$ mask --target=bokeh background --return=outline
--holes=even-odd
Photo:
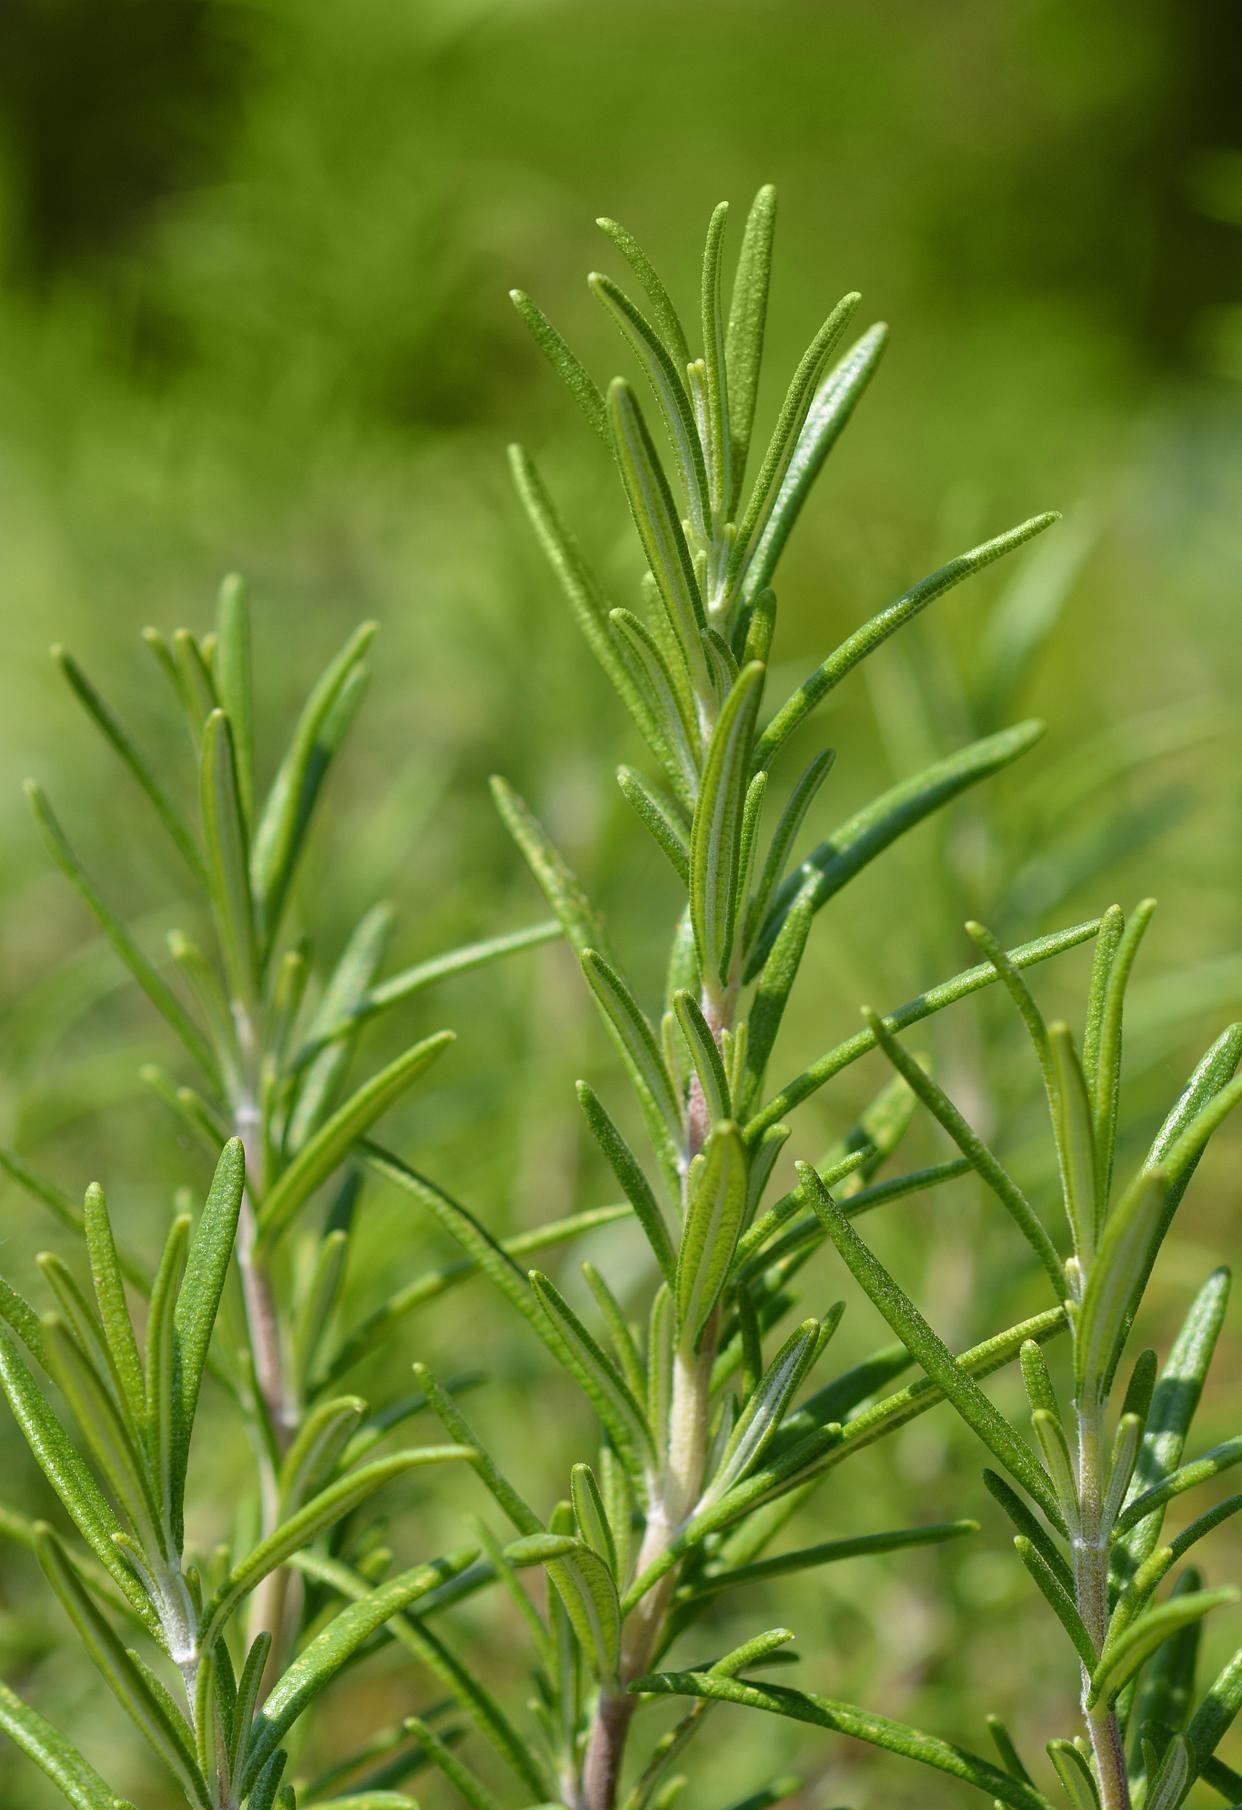
[[[1212,0],[944,0],[597,3],[356,0],[348,7],[199,0],[8,0],[0,12],[0,1012],[0,1138],[66,1187],[102,1177],[139,1242],[153,1240],[176,1186],[202,1186],[201,1162],[134,1077],[170,1052],[39,847],[18,782],[37,773],[86,857],[153,949],[178,911],[177,880],[46,656],[63,640],[174,775],[185,757],[138,630],[206,624],[221,575],[243,570],[258,608],[261,749],[274,760],[288,711],[356,620],[379,619],[383,654],[316,843],[309,925],[330,949],[377,895],[399,905],[399,960],[539,916],[539,903],[487,802],[485,775],[499,767],[533,800],[594,889],[637,975],[657,987],[674,897],[609,773],[635,746],[540,563],[507,485],[504,444],[523,438],[618,596],[636,575],[612,471],[509,308],[508,287],[531,290],[603,379],[625,358],[581,279],[611,256],[593,217],[623,219],[689,301],[710,206],[774,180],[782,200],[764,402],[770,411],[814,326],[847,287],[895,331],[881,373],[827,470],[784,568],[776,688],[924,570],[1040,508],[1065,512],[1054,535],[939,605],[835,699],[820,731],[840,750],[826,824],[920,761],[1032,711],[1050,730],[1019,768],[890,854],[825,917],[776,1068],[788,1073],[849,1030],[859,1002],[890,1005],[970,962],[961,920],[977,914],[1018,939],[1152,892],[1161,900],[1134,989],[1126,1135],[1140,1150],[1199,1050],[1242,1005],[1239,770],[1242,193],[1235,10]],[[1011,1714],[1030,1747],[1073,1726],[1066,1652],[1011,1556],[968,1441],[935,1415],[819,1492],[796,1530],[807,1539],[944,1512],[978,1512],[984,1529],[969,1545],[823,1572],[721,1616],[721,1637],[786,1620],[798,1631],[803,1681],[980,1744],[984,1711]],[[454,1024],[461,1044],[385,1134],[505,1230],[605,1198],[573,1110],[572,1077],[616,1078],[570,963],[554,948],[420,1000],[393,1037]],[[550,1504],[584,1446],[577,1404],[477,1285],[428,1313],[369,1379],[377,1396],[401,1389],[408,1359],[482,1355],[495,1381],[474,1410],[533,1498]],[[947,1337],[966,1343],[1038,1304],[1038,1287],[974,1190],[959,1184],[872,1231]],[[170,1802],[61,1635],[24,1552],[0,1550],[0,1670],[73,1727],[115,1785],[152,1810]],[[691,1798],[720,1805],[788,1760],[807,1773],[801,1808],[957,1802],[931,1775],[740,1713],[718,1719]],[[949,1084],[1037,1191],[1049,1178],[1031,1066],[997,999],[963,1005],[925,1038]],[[1148,1313],[1160,1340],[1241,1222],[1236,1134],[1203,1169]],[[445,1254],[430,1229],[376,1191],[363,1226],[362,1307]],[[425,1704],[429,1682],[381,1660],[340,1686],[323,1737]],[[408,1499],[393,1523],[408,1563],[485,1505],[463,1485],[453,1501]],[[9,1185],[0,1194],[4,1264],[19,1279],[57,1235]],[[861,1070],[803,1112],[800,1154],[819,1154],[881,1077]],[[526,1696],[519,1629],[477,1614],[486,1671],[515,1706]],[[247,1459],[223,1417],[199,1468],[200,1500],[225,1507]],[[1229,1432],[1242,1346],[1234,1315],[1201,1441]],[[1078,1016],[1087,961],[1070,956],[1039,979],[1047,1008]],[[55,1799],[9,1750],[0,1751],[0,1797],[37,1810]],[[30,1512],[45,1500],[9,1429],[0,1436],[8,1496]],[[629,1235],[610,1233],[594,1247],[639,1299],[648,1283]],[[838,1340],[847,1359],[884,1338],[856,1301]],[[846,1290],[826,1255],[811,1270],[812,1308]]]

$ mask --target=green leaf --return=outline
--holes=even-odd
[[[1065,1740],[1052,1740],[1047,1743],[1048,1753],[1073,1810],[1099,1810],[1100,1800],[1093,1773],[1084,1756],[1072,1742]]]
[[[355,1143],[368,1132],[381,1115],[412,1086],[454,1040],[455,1033],[444,1031],[423,1040],[399,1056],[355,1092],[302,1147],[266,1193],[259,1216],[260,1231],[265,1241],[272,1242],[287,1228],[311,1194],[333,1173]]]
[[[635,1692],[685,1695],[738,1704],[837,1732],[917,1761],[979,1788],[1013,1810],[1051,1810],[1048,1800],[1033,1787],[965,1749],[903,1724],[841,1702],[779,1686],[757,1684],[704,1672],[664,1673],[639,1678],[631,1687]]]
[[[190,1440],[203,1372],[234,1245],[245,1183],[245,1157],[240,1139],[232,1139],[223,1148],[203,1208],[191,1240],[173,1315],[177,1355],[171,1454],[172,1528],[178,1550],[182,1541],[184,1487]]]
[[[63,647],[53,646],[52,656],[73,691],[148,798],[163,826],[198,881],[206,879],[201,851],[184,816],[162,787],[150,763],[133,742],[121,723],[72,656]]]
[[[979,1438],[1033,1497],[1054,1525],[1061,1529],[1063,1521],[1049,1478],[1030,1450],[1015,1434],[966,1370],[934,1332],[854,1230],[810,1166],[799,1164],[799,1175],[842,1258],[889,1325]]]
[[[477,1548],[459,1548],[441,1558],[403,1572],[339,1612],[317,1633],[268,1694],[258,1719],[242,1782],[243,1790],[250,1791],[289,1728],[370,1636],[420,1597],[464,1572],[477,1558]]]
[[[690,857],[690,911],[704,979],[713,993],[728,984],[734,951],[742,829],[754,725],[764,680],[764,666],[754,661],[741,672],[725,700],[708,745],[691,834]]]
[[[1097,1195],[1100,1215],[1104,1213],[1111,1189],[1120,1086],[1123,1008],[1126,988],[1137,952],[1156,905],[1154,899],[1142,900],[1119,937],[1111,961],[1097,1023],[1093,1061],[1092,1106]]]
[[[609,620],[621,645],[622,656],[634,683],[645,699],[659,736],[653,745],[680,797],[689,806],[697,792],[700,757],[700,734],[695,713],[694,698],[688,674],[669,661],[660,642],[643,621],[626,609],[612,609]]]
[[[830,749],[815,756],[796,783],[774,832],[765,862],[746,912],[744,946],[748,953],[756,930],[764,918],[774,890],[783,876],[787,859],[810,806],[835,761],[835,753]]]
[[[1201,1771],[1242,1708],[1242,1649],[1239,1649],[1225,1665],[1212,1683],[1185,1729],[1198,1767]]]
[[[286,1515],[306,1501],[319,1483],[337,1467],[346,1446],[366,1411],[367,1403],[359,1395],[322,1400],[307,1411],[282,1460],[278,1479],[281,1514]]]
[[[790,1404],[821,1347],[821,1324],[815,1319],[807,1319],[786,1340],[752,1392],[730,1436],[720,1462],[699,1502],[700,1511],[718,1500],[750,1471],[778,1430]]]
[[[75,1526],[144,1623],[154,1634],[159,1626],[155,1612],[128,1565],[122,1560],[114,1538],[121,1530],[115,1514],[71,1443],[5,1327],[0,1326],[0,1378],[16,1421],[35,1458]]]
[[[756,479],[734,544],[731,577],[741,575],[774,512],[795,454],[826,363],[855,310],[860,297],[855,292],[844,296],[821,326],[803,356],[788,389]]]
[[[1098,1192],[1097,1155],[1091,1105],[1085,1077],[1067,1026],[1058,1022],[1049,1027],[1048,1040],[1054,1084],[1053,1097],[1053,1122],[1063,1193],[1075,1253],[1084,1269],[1090,1264],[1105,1211],[1106,1195]]]
[[[1097,1662],[1097,1655],[1072,1596],[1065,1589],[1058,1572],[1048,1565],[1036,1543],[1022,1533],[1014,1538],[1014,1546],[1023,1564],[1068,1635],[1083,1665],[1091,1670]]]
[[[876,1014],[866,1010],[863,1015],[874,1039],[914,1094],[922,1101],[998,1199],[1044,1266],[1059,1300],[1066,1296],[1065,1276],[1056,1249],[1020,1188],[936,1083],[915,1060]]]
[[[1045,1529],[1025,1503],[1004,1479],[986,1467],[982,1474],[985,1486],[1007,1515],[1019,1534],[1035,1551],[1066,1597],[1073,1601],[1075,1587],[1073,1574],[1068,1563]]]
[[[750,601],[771,582],[782,550],[823,463],[843,431],[877,367],[887,341],[887,327],[880,322],[862,335],[828,376],[818,386],[796,440],[760,540],[748,564],[744,594]]]
[[[697,692],[706,696],[709,689],[701,633],[706,623],[698,584],[674,502],[649,433],[631,389],[619,378],[608,387],[608,414],[629,505],[671,629]]]
[[[117,1699],[180,1786],[186,1797],[201,1810],[212,1810],[211,1798],[196,1759],[192,1730],[157,1679],[122,1644],[87,1593],[54,1532],[45,1525],[36,1530],[36,1553],[43,1571],[67,1611],[85,1649]]]
[[[608,1513],[599,1485],[590,1466],[579,1462],[571,1468],[571,1498],[580,1538],[604,1560],[614,1579],[618,1573],[616,1546]]]
[[[756,406],[764,344],[776,211],[776,190],[767,184],[757,192],[747,218],[733,284],[725,342],[725,358],[732,453],[732,484],[727,506],[731,515],[736,509],[744,477]]]
[[[620,1451],[637,1467],[649,1466],[655,1457],[651,1434],[644,1412],[621,1374],[547,1277],[533,1270],[529,1278],[532,1290],[549,1326],[551,1349],[584,1390]]]
[[[151,1555],[162,1551],[163,1535],[137,1428],[128,1423],[108,1384],[105,1373],[64,1319],[50,1313],[42,1320],[48,1370],[77,1423],[80,1432],[120,1510],[138,1534],[144,1550]]]
[[[1089,1709],[1101,1701],[1110,1702],[1151,1653],[1171,1635],[1215,1608],[1238,1600],[1239,1592],[1227,1589],[1192,1592],[1172,1597],[1129,1624],[1115,1641],[1108,1640],[1093,1672],[1086,1702]]]
[[[543,1564],[560,1597],[575,1634],[596,1675],[606,1685],[615,1685],[620,1655],[621,1616],[613,1576],[605,1559],[579,1538],[549,1533],[524,1537],[505,1548],[506,1557],[515,1567]]]
[[[244,581],[234,573],[224,579],[219,593],[216,618],[217,650],[214,671],[220,702],[229,719],[234,740],[239,794],[244,822],[248,825],[253,822],[255,786],[250,605]]]
[[[860,871],[903,834],[971,786],[998,772],[1028,750],[1044,733],[1044,724],[1031,720],[975,742],[896,785],[853,815],[811,853],[780,887],[760,933],[746,971],[751,979],[765,960],[783,920],[795,899],[808,889],[817,911]]]
[[[115,1384],[135,1424],[141,1425],[145,1411],[145,1390],[142,1365],[127,1303],[121,1265],[103,1192],[93,1183],[85,1195],[84,1218],[88,1251],[100,1321],[112,1367]]]
[[[1029,520],[953,560],[925,578],[855,631],[816,668],[778,711],[760,736],[755,753],[756,765],[768,767],[783,743],[849,672],[906,623],[951,588],[1030,539],[1060,518],[1049,512]],[[884,342],[876,340],[871,369]]]
[[[652,1109],[665,1128],[666,1136],[678,1145],[682,1136],[681,1106],[652,1027],[621,974],[598,952],[589,948],[580,957],[584,973],[645,1105]]]
[[[747,1188],[747,1165],[745,1149],[738,1127],[728,1120],[713,1125],[702,1151],[695,1157],[688,1174],[686,1217],[678,1256],[675,1293],[678,1323],[682,1338],[695,1345],[713,1311],[728,1274],[745,1211]]]
[[[773,941],[771,950],[757,977],[758,983],[749,1018],[749,1043],[747,1055],[748,1086],[745,1094],[748,1102],[761,1085],[805,950],[816,907],[812,893],[808,889],[795,901],[786,914]]]
[[[713,211],[706,238],[701,281],[701,319],[706,379],[705,441],[708,454],[709,486],[714,513],[719,516],[730,511],[733,488],[731,465],[732,456],[726,357],[726,337],[721,301],[721,263],[724,231],[728,215],[728,202],[720,202]]]
[[[1128,1532],[1158,1510],[1162,1510],[1169,1500],[1202,1482],[1208,1480],[1242,1461],[1242,1436],[1236,1436],[1217,1445],[1198,1459],[1179,1467],[1164,1477],[1160,1483],[1141,1493],[1127,1504],[1117,1521],[1116,1531],[1119,1536]]]
[[[146,1356],[143,1421],[146,1429],[149,1469],[162,1514],[171,1521],[171,1506],[177,1497],[173,1474],[177,1419],[178,1359],[174,1311],[187,1259],[191,1222],[188,1215],[181,1215],[171,1225],[151,1292],[146,1332]]]
[[[74,1810],[132,1810],[132,1806],[122,1805],[99,1775],[72,1744],[6,1684],[0,1682],[0,1729],[51,1779]]]
[[[219,1070],[211,1048],[173,993],[145,957],[121,922],[104,902],[66,838],[41,789],[31,780],[25,788],[42,837],[52,859],[74,886],[117,955],[180,1040],[194,1061],[218,1086]]]
[[[766,1582],[772,1578],[858,1557],[865,1557],[916,1546],[937,1544],[979,1531],[979,1523],[969,1519],[952,1521],[846,1537],[795,1550],[749,1564],[730,1566],[711,1565],[687,1586],[687,1595],[694,1599],[721,1591]]]
[[[689,884],[690,858],[685,826],[680,810],[663,794],[632,769],[621,765],[616,775],[623,795],[669,861],[684,886]]]
[[[257,1584],[297,1551],[310,1544],[317,1534],[339,1521],[388,1482],[414,1468],[451,1460],[474,1461],[472,1448],[448,1445],[413,1449],[387,1456],[340,1477],[312,1498],[262,1540],[233,1567],[203,1612],[201,1644],[207,1648],[213,1643],[240,1602],[253,1591]]]
[[[828,1052],[778,1092],[744,1127],[748,1144],[753,1145],[769,1127],[776,1124],[838,1073],[875,1047],[875,1034],[868,1026]],[[994,982],[1000,977],[991,962],[985,962],[929,989],[885,1015],[883,1021],[889,1032],[899,1032]],[[1009,958],[1017,968],[1026,968],[1094,938],[1101,920],[1096,919],[1010,949]]]
[[[672,1285],[675,1277],[676,1260],[665,1217],[634,1153],[589,1085],[580,1081],[576,1084],[578,1099],[589,1127],[640,1222],[665,1279]]]
[[[708,506],[708,480],[699,435],[683,375],[651,325],[627,295],[609,277],[593,272],[588,279],[589,287],[614,318],[623,335],[638,356],[659,405],[678,466],[689,512],[701,536],[705,535]]]
[[[609,629],[609,605],[578,544],[561,519],[529,455],[519,446],[509,447],[510,466],[517,491],[543,551],[559,581],[588,644],[646,740],[658,755],[663,755],[664,741],[648,702],[636,686],[614,644]],[[604,432],[611,453],[611,441],[605,425]]]
[[[440,1739],[426,1722],[416,1717],[408,1717],[404,1724],[406,1731],[417,1736],[421,1746],[472,1810],[504,1810],[501,1802],[476,1774],[448,1744]]]
[[[599,388],[563,338],[532,299],[520,289],[512,289],[509,298],[540,349],[566,385],[592,428],[611,452],[612,442],[608,429],[604,399]]]
[[[270,951],[296,864],[325,774],[343,739],[360,695],[361,662],[377,630],[376,623],[363,623],[323,673],[306,702],[260,814],[250,848],[250,881],[265,949]]]
[[[606,949],[602,924],[580,884],[525,803],[506,781],[494,776],[490,782],[494,801],[503,821],[526,860],[560,923],[569,942],[580,957],[591,947]]]
[[[255,912],[250,890],[248,840],[239,787],[231,726],[223,710],[214,710],[206,721],[200,751],[201,804],[208,862],[209,889],[218,933],[233,999],[254,1005],[258,982],[258,957],[255,932]]]
[[[717,1042],[694,995],[686,989],[678,989],[673,996],[674,1011],[686,1041],[709,1120],[714,1121],[731,1117],[730,1087]]]

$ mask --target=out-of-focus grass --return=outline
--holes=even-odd
[[[483,777],[498,765],[531,795],[600,895],[634,967],[655,982],[667,927],[653,910],[664,879],[607,780],[611,762],[634,752],[528,539],[505,483],[503,442],[528,439],[610,584],[629,586],[613,477],[510,311],[507,287],[532,290],[605,377],[624,356],[580,279],[607,251],[590,220],[608,211],[640,233],[680,294],[691,294],[708,207],[775,180],[782,206],[766,407],[826,307],[850,286],[895,329],[889,356],[816,498],[783,582],[779,657],[792,678],[845,629],[945,556],[1041,507],[1061,507],[1083,559],[1013,714],[1045,713],[1052,727],[1022,768],[887,859],[818,934],[816,974],[777,1066],[790,1069],[847,1030],[862,999],[888,1005],[971,959],[958,924],[970,912],[1024,935],[1152,890],[1162,898],[1137,990],[1132,1070],[1136,1149],[1206,1038],[1238,1010],[1237,488],[1242,447],[1224,332],[1237,259],[1213,6],[1147,2],[1118,15],[1060,0],[795,4],[356,4],[348,7],[14,5],[0,75],[0,518],[5,544],[0,712],[1,1134],[69,1186],[99,1175],[147,1228],[200,1166],[132,1080],[161,1039],[43,860],[17,791],[24,770],[47,780],[85,854],[155,938],[169,920],[177,877],[146,850],[131,800],[53,676],[45,645],[63,639],[172,763],[182,756],[136,637],[143,623],[202,622],[222,571],[243,568],[257,594],[267,740],[334,641],[363,614],[381,619],[384,653],[316,854],[317,933],[336,939],[379,891],[400,904],[399,958],[537,914],[538,904],[487,805]],[[966,1738],[1037,1671],[1048,1735],[1072,1710],[991,1511],[973,1547],[873,1562],[730,1613],[726,1631],[791,1619],[811,1687],[856,1696]],[[565,954],[554,949],[419,1003],[417,1028],[456,1025],[453,1067],[386,1131],[503,1227],[600,1198],[572,1111],[572,1076],[609,1067]],[[998,572],[953,595],[834,703],[830,733],[841,754],[824,807],[842,815],[895,773],[964,739],[996,700],[977,695],[986,622],[1006,583]],[[0,1661],[76,1726],[115,1784],[154,1809],[165,1802],[58,1632],[24,1559],[3,1553]],[[555,1481],[534,1465],[522,1422],[531,1387],[557,1391],[517,1327],[481,1334],[477,1296],[463,1290],[414,1325],[372,1383],[393,1393],[416,1354],[455,1368],[465,1329],[498,1378],[476,1412],[538,1500],[559,1488],[577,1447],[568,1429]],[[804,1515],[807,1537],[983,1503],[974,1452],[934,1417],[865,1465],[865,1491],[827,1487]],[[918,1205],[876,1232],[898,1273],[937,1295],[946,1334],[983,1335],[968,1298],[976,1271],[1010,1266],[1014,1250],[969,1188]],[[941,1071],[1038,1180],[1037,1102],[1001,1003],[988,999],[935,1029]],[[701,1802],[722,1802],[781,1753],[826,1770],[830,1797],[903,1806],[928,1800],[899,1767],[736,1717],[708,1770]],[[1227,1152],[1197,1182],[1157,1305],[1167,1323],[1240,1223]],[[359,1289],[377,1298],[444,1250],[401,1202],[373,1195]],[[346,1727],[352,1687],[392,1717],[428,1699],[428,1681],[380,1668],[339,1692]],[[861,1101],[876,1070],[806,1110],[799,1147],[813,1156]],[[5,1266],[26,1272],[42,1232],[7,1190]],[[411,1556],[447,1537],[446,1508],[412,1504],[396,1535]],[[1050,1007],[1076,1012],[1086,963],[1071,958],[1039,982]],[[486,1663],[515,1702],[523,1693],[516,1643],[488,1642]],[[0,1786],[34,1810],[53,1800],[4,1750]],[[852,1306],[839,1341],[852,1354],[880,1337],[869,1311]],[[6,1475],[28,1505],[44,1500],[5,1430]],[[1030,1278],[1016,1274],[995,1313],[1027,1310]],[[842,1278],[821,1258],[811,1287],[831,1299]],[[1076,796],[1086,748],[1104,778]],[[222,1433],[221,1478],[245,1462]],[[1238,1374],[1235,1331],[1218,1374]]]

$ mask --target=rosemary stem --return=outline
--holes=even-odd
[[[1103,1518],[1102,1427],[1101,1404],[1093,1392],[1087,1391],[1078,1406],[1078,1527],[1072,1531],[1076,1605],[1095,1652],[1101,1651],[1108,1627],[1109,1532]],[[1102,1810],[1130,1810],[1130,1792],[1121,1732],[1112,1707],[1089,1706],[1090,1672],[1082,1666],[1082,1695],[1083,1711],[1094,1756]]]

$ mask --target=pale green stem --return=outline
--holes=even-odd
[[[1102,1461],[1102,1405],[1094,1394],[1085,1392],[1077,1407],[1079,1524],[1072,1532],[1076,1603],[1086,1631],[1096,1653],[1101,1652],[1108,1627],[1109,1528],[1104,1524],[1103,1501],[1106,1484]],[[1130,1810],[1130,1794],[1123,1742],[1115,1712],[1109,1706],[1088,1707],[1090,1676],[1085,1665],[1082,1669],[1083,1711],[1095,1761],[1102,1810]]]

